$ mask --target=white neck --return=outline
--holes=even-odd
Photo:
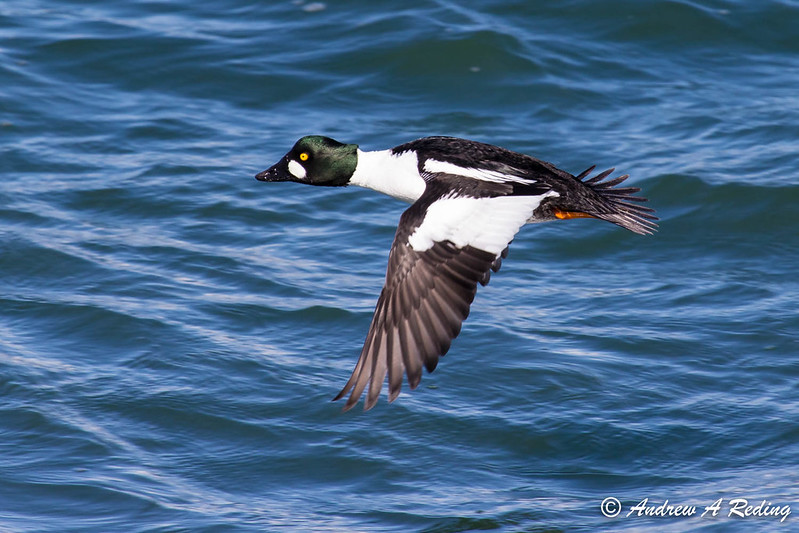
[[[380,192],[409,203],[415,202],[424,192],[426,184],[418,171],[418,160],[415,152],[410,151],[397,155],[388,150],[376,151],[363,151],[357,149],[357,166],[349,182],[351,184],[371,189]]]

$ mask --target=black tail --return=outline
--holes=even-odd
[[[586,212],[595,217],[611,222],[638,234],[647,235],[657,230],[657,217],[653,214],[655,210],[638,204],[648,201],[643,197],[633,195],[641,190],[636,187],[615,187],[628,179],[628,174],[604,181],[615,169],[609,169],[589,179],[584,179],[595,169],[593,165],[575,178],[597,194],[591,196]]]

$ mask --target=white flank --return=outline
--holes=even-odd
[[[288,165],[288,169],[291,174],[298,179],[304,179],[306,176],[306,171],[304,167],[299,163],[295,160],[290,160]]]
[[[405,152],[396,156],[390,150],[376,151],[365,151],[357,150],[357,166],[349,182],[351,184],[371,189],[410,203],[416,201],[423,193],[426,186],[425,182],[418,172],[418,161],[415,152]]]
[[[434,203],[428,208],[423,222],[408,239],[409,244],[417,252],[428,250],[434,243],[449,240],[459,248],[469,245],[498,255],[502,252],[518,231],[528,220],[544,198],[558,194],[554,190],[537,196],[509,196],[489,198],[471,198],[463,197],[442,199]]]
[[[500,172],[476,168],[465,168],[452,163],[430,159],[425,162],[424,171],[432,173],[443,173],[460,176],[496,183],[516,182],[519,183],[529,183],[530,179],[526,180],[518,176],[506,174]]]

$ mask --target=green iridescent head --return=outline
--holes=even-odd
[[[343,186],[347,185],[357,166],[357,144],[344,144],[324,136],[313,135],[303,137],[297,141],[292,149],[277,163],[268,169],[256,175],[256,179],[269,182],[284,181],[292,181],[314,185],[327,186]]]

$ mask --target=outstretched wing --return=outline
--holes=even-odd
[[[437,243],[424,253],[417,253],[407,243],[399,245],[396,241],[389,260],[389,274],[378,301],[369,331],[359,359],[347,384],[335,399],[339,399],[353,389],[345,407],[346,411],[356,404],[368,384],[369,388],[364,409],[370,409],[377,401],[386,373],[389,380],[389,402],[399,396],[404,372],[412,390],[417,387],[421,379],[423,364],[430,373],[436,368],[439,356],[446,354],[452,341],[460,331],[462,322],[466,319],[479,282],[495,260],[494,254],[468,246],[459,249],[450,242]]]
[[[404,373],[412,390],[420,383],[423,365],[430,373],[436,366],[439,358],[446,353],[468,315],[479,282],[486,283],[492,266],[498,268],[500,260],[514,236],[548,192],[532,195],[490,197],[452,196],[448,185],[432,180],[422,197],[403,213],[390,253],[385,286],[381,292],[362,352],[350,379],[334,401],[352,391],[344,409],[353,408],[368,385],[365,410],[375,405],[387,374],[389,383],[389,401],[393,401],[400,393]]]

